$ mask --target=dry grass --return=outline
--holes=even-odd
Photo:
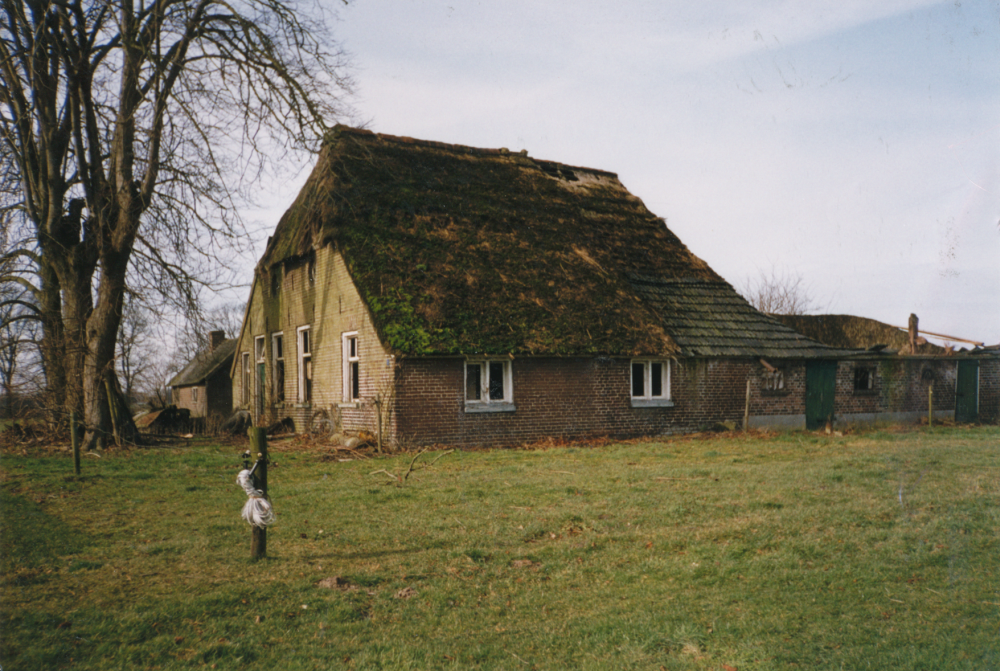
[[[522,451],[456,451],[394,486],[376,471],[404,472],[414,457],[332,461],[322,446],[293,442],[274,444],[270,481],[279,523],[270,531],[268,560],[249,562],[249,530],[238,517],[244,496],[234,483],[240,446],[143,449],[86,463],[83,477],[75,479],[67,457],[4,455],[0,461],[3,501],[3,667],[20,669],[189,668],[492,668],[691,669],[872,668],[979,669],[1000,667],[996,629],[1000,608],[995,558],[1000,547],[1000,429],[982,428],[883,432],[832,437],[807,433],[711,436],[595,446],[543,445]]]

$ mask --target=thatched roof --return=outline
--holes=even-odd
[[[196,355],[187,365],[168,382],[169,387],[180,387],[205,384],[206,379],[222,367],[230,364],[238,342],[235,338],[222,341],[214,350],[205,350]]]
[[[850,315],[773,315],[777,320],[812,339],[833,347],[867,349],[880,345],[884,345],[886,350],[909,351],[909,333],[898,328],[872,319]],[[946,348],[926,342],[917,346],[917,354],[944,354]]]
[[[275,265],[302,257],[323,244],[333,244],[340,251],[386,345],[399,354],[675,355],[819,356],[830,351],[752,309],[720,276],[692,252],[636,197],[628,192],[613,173],[530,158],[525,152],[464,147],[337,127],[326,142],[315,168],[295,202],[280,221],[259,265],[259,273],[269,273]]]

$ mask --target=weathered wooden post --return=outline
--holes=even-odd
[[[76,412],[71,410],[70,417],[70,423],[71,441],[74,463],[74,467],[75,475],[79,476],[81,473],[81,461],[78,429]]]
[[[928,426],[932,428],[933,422],[933,385],[931,384],[928,388]]]
[[[266,499],[268,494],[267,467],[268,460],[266,434],[263,428],[255,427],[250,427],[249,432],[252,453],[256,453],[258,461],[254,472],[257,488],[262,492],[262,496]],[[251,540],[251,559],[257,560],[265,557],[267,544],[266,529],[253,524]]]
[[[743,431],[747,431],[749,427],[750,404],[751,394],[751,382],[748,377],[746,387],[746,400],[744,416],[743,421]]]

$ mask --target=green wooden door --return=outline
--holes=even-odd
[[[978,421],[979,362],[975,360],[959,360],[957,372],[955,416],[955,421],[962,423],[972,423]]]
[[[825,426],[827,420],[832,418],[834,411],[834,400],[835,394],[837,361],[809,361],[806,365],[806,428],[811,431]]]

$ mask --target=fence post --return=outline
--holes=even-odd
[[[81,473],[81,461],[79,439],[76,412],[71,410],[70,417],[70,423],[71,441],[74,463],[74,467],[75,475],[79,476]]]
[[[933,424],[933,385],[929,385],[928,390],[928,423],[929,429]]]
[[[749,427],[750,406],[751,392],[751,382],[748,377],[746,387],[746,400],[744,416],[743,421],[743,432],[747,431]]]
[[[251,453],[257,453],[258,462],[254,475],[257,481],[258,487],[266,500],[268,494],[267,467],[268,460],[266,434],[263,428],[251,427],[249,431],[251,446]],[[266,547],[267,543],[266,528],[252,526],[251,547],[251,559],[256,560],[266,557]]]

